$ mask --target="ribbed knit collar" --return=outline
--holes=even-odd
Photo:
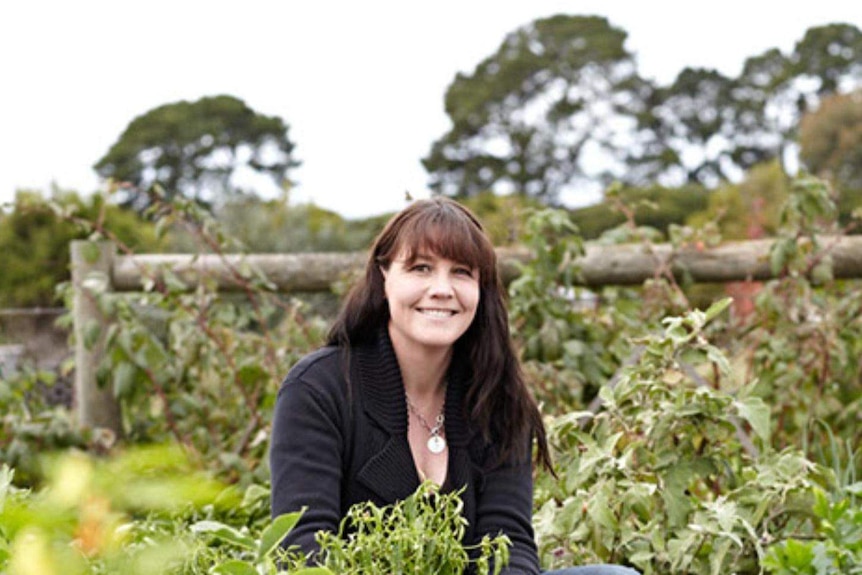
[[[357,347],[354,352],[356,372],[365,410],[376,421],[385,429],[393,434],[406,434],[408,427],[408,414],[403,381],[397,359],[386,327],[378,331],[378,336],[374,342]],[[447,385],[444,410],[445,414],[445,429],[447,442],[453,446],[464,446],[468,444],[471,435],[469,425],[465,418],[465,398],[466,390],[470,383],[468,366],[456,350],[447,374]]]

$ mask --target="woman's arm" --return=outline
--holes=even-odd
[[[531,461],[526,461],[502,465],[485,474],[483,488],[480,493],[477,505],[476,532],[478,541],[485,535],[492,537],[502,533],[511,539],[510,558],[509,564],[501,573],[505,575],[538,575],[539,567],[537,550],[532,523],[533,489]]]
[[[272,517],[306,508],[300,520],[282,544],[286,547],[297,545],[306,553],[317,551],[315,535],[319,530],[337,531],[341,517],[341,495],[342,465],[345,440],[343,433],[344,400],[330,390],[336,386],[316,385],[288,375],[279,392],[274,412],[270,450]]]

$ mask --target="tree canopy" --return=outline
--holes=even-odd
[[[109,150],[93,167],[100,176],[124,182],[121,204],[141,211],[151,204],[151,188],[158,183],[169,198],[178,195],[207,204],[217,203],[251,187],[242,179],[262,175],[280,187],[285,183],[291,169],[299,165],[293,154],[295,145],[288,137],[288,126],[280,117],[264,115],[253,110],[240,99],[227,95],[200,98],[194,102],[180,101],[159,106],[134,119]]]
[[[738,181],[749,168],[775,158],[785,163],[795,152],[799,121],[805,113],[816,108],[824,97],[862,87],[862,31],[848,23],[811,27],[788,55],[775,47],[746,60],[739,77],[729,77],[709,68],[686,68],[666,87],[639,76],[633,55],[625,47],[626,32],[600,17],[560,15],[535,21],[509,34],[495,53],[482,61],[470,75],[457,74],[447,90],[445,104],[452,127],[435,142],[424,162],[432,189],[444,194],[466,197],[488,190],[529,195],[552,203],[563,193],[583,188],[585,183],[602,186],[614,178],[635,186],[696,184],[713,187],[728,181]]]
[[[423,163],[431,175],[431,188],[450,195],[471,196],[484,190],[507,191],[554,200],[563,188],[579,178],[602,176],[585,170],[584,159],[585,154],[602,150],[614,153],[622,149],[619,126],[634,125],[633,115],[640,106],[646,85],[636,76],[632,55],[623,47],[627,33],[610,25],[604,17],[555,16],[536,21],[509,34],[495,54],[482,61],[471,75],[458,74],[447,90],[445,106],[453,127],[435,143]]]

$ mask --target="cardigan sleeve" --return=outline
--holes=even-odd
[[[502,570],[501,575],[539,575],[538,555],[532,523],[533,487],[531,462],[528,457],[527,461],[511,462],[500,466],[486,473],[477,503],[476,528],[477,538],[481,539],[485,535],[492,537],[502,534],[508,536],[511,541],[509,565]]]
[[[274,411],[270,452],[272,517],[306,508],[300,520],[284,541],[284,547],[298,546],[304,553],[316,552],[318,548],[314,535],[321,530],[336,532],[341,518],[341,502],[342,464],[344,452],[343,400],[330,391],[333,385],[315,385],[289,374],[279,392]]]

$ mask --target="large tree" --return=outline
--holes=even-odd
[[[673,84],[668,87],[656,89],[650,101],[648,110],[639,116],[642,146],[631,148],[627,158],[630,170],[621,177],[629,183],[643,185],[658,180],[673,185],[688,183],[713,186],[729,178],[735,168],[732,156],[735,113],[733,106],[734,81],[714,70],[686,68],[677,77]]]
[[[638,77],[632,56],[623,48],[626,33],[598,17],[558,16],[536,21],[510,34],[496,53],[480,63],[471,75],[457,75],[446,94],[446,109],[453,127],[436,142],[424,162],[433,189],[451,195],[473,195],[483,190],[511,191],[552,201],[561,193],[589,182],[604,185],[611,177],[638,186],[692,184],[715,186],[728,180],[738,181],[750,167],[776,158],[786,162],[795,158],[797,129],[802,116],[828,94],[848,91],[862,84],[862,33],[853,25],[835,24],[811,28],[788,55],[774,48],[746,60],[742,73],[734,78],[709,69],[685,68],[669,86],[656,86]]]
[[[817,108],[822,98],[831,94],[849,91],[862,85],[862,32],[854,26],[846,24],[832,24],[808,29],[789,55],[783,55],[776,48],[746,60],[734,94],[738,113],[735,146],[740,165],[746,168],[767,158],[777,158],[784,164],[795,155],[798,128],[803,115]]]
[[[288,126],[280,117],[264,115],[253,110],[241,100],[227,95],[202,98],[194,102],[181,101],[157,107],[134,119],[107,153],[93,167],[101,176],[125,182],[121,203],[137,210],[145,209],[151,202],[152,185],[159,184],[168,197],[179,195],[207,204],[217,203],[243,190],[243,172],[268,176],[277,187],[283,185],[291,169],[299,165],[293,155],[294,143],[288,138]]]
[[[482,61],[470,75],[458,74],[446,92],[445,109],[452,123],[452,128],[435,143],[423,163],[431,176],[431,188],[450,195],[471,196],[486,190],[509,191],[553,201],[561,191],[577,182],[578,178],[601,178],[620,162],[622,149],[631,142],[625,138],[636,123],[634,117],[642,108],[650,87],[637,76],[631,54],[624,47],[626,32],[612,26],[603,17],[561,16],[538,20],[509,34],[495,54]],[[591,171],[584,161],[587,156],[604,158],[606,164]]]
[[[792,140],[792,132],[798,120],[796,111],[798,95],[794,87],[797,83],[792,70],[792,59],[776,48],[772,48],[759,55],[748,58],[745,62],[740,76],[736,79],[733,94],[733,106],[735,110],[735,129],[731,154],[736,165],[745,169],[772,159],[785,160],[786,151]]]
[[[862,80],[862,31],[850,24],[829,24],[831,25],[809,28],[801,41],[796,44],[791,60],[791,71],[794,76],[802,76],[816,80],[813,91],[820,96],[837,92],[843,87],[847,88],[849,84],[859,85]]]
[[[631,155],[629,165],[638,169],[625,174],[624,180],[644,184],[643,177],[654,178],[667,183],[697,182],[713,186],[727,180],[738,180],[747,169],[771,159],[787,162],[794,155],[797,131],[802,115],[815,107],[824,95],[858,86],[862,80],[862,33],[852,25],[834,24],[809,29],[788,55],[774,48],[746,60],[741,75],[730,79],[713,70],[685,68],[670,86],[658,88],[641,120],[642,134],[646,135],[646,145]]]

